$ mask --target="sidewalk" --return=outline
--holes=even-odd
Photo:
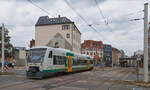
[[[20,67],[17,66],[13,68],[9,68],[9,69],[3,72],[8,73],[12,73],[17,75],[21,75],[19,74],[24,75],[26,71],[26,67],[24,67],[26,66],[22,67],[18,66]],[[1,68],[0,71],[1,73]]]
[[[15,66],[14,69],[17,70],[25,70],[27,68],[24,66]]]
[[[139,70],[139,74],[144,74],[144,72],[143,68],[140,68]],[[149,74],[150,77],[150,71],[148,72]]]

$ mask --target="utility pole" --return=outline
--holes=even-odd
[[[145,3],[144,6],[144,82],[148,82],[148,3]]]
[[[114,59],[112,56],[112,67],[113,69],[113,65],[114,61],[113,63]],[[112,51],[112,55],[113,57],[113,53]]]
[[[4,70],[4,34],[5,28],[3,23],[2,26],[1,37],[2,35],[1,39],[1,43],[2,45],[1,49],[2,51],[1,50],[2,56],[1,60],[2,62],[2,73]]]

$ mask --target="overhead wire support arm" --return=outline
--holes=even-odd
[[[143,20],[145,18],[137,18],[133,19],[128,20],[130,21],[134,21]]]
[[[132,15],[143,12],[144,14],[144,10],[141,10],[136,12],[130,13],[126,14],[128,15]]]

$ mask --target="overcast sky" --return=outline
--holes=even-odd
[[[92,24],[93,27],[96,28],[99,33],[97,33],[89,27],[84,22],[72,9],[68,7],[66,3],[62,0],[32,0],[35,4],[49,12],[49,15],[33,5],[26,0],[0,0],[0,23],[4,23],[10,32],[8,33],[11,37],[11,43],[15,46],[23,46],[27,47],[29,46],[29,42],[33,37],[34,39],[35,26],[34,26],[40,16],[43,16],[56,17],[60,14],[61,16],[65,16],[74,21],[80,31],[81,31],[82,35],[82,39],[81,37],[82,42],[85,40],[94,40],[103,41],[103,43],[107,44],[111,44],[112,46],[125,51],[127,55],[132,55],[133,52],[140,49],[141,51],[143,48],[143,20],[135,21],[130,21],[130,19],[141,18],[143,18],[143,14],[142,10],[144,9],[144,3],[150,3],[150,0],[96,0],[103,13],[109,24],[110,29],[104,24],[104,20],[99,11],[94,0],[67,0],[74,9],[88,21],[89,24]]]

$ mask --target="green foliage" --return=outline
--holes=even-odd
[[[13,46],[10,42],[10,38],[11,38],[8,34],[9,32],[6,28],[5,31],[5,35],[4,33],[5,40],[4,38],[5,46],[5,58],[8,57],[12,57],[12,50]],[[1,33],[1,27],[0,30],[0,52],[1,52],[1,45],[2,47],[1,42],[2,38]],[[1,57],[1,53],[0,53],[0,57]]]

